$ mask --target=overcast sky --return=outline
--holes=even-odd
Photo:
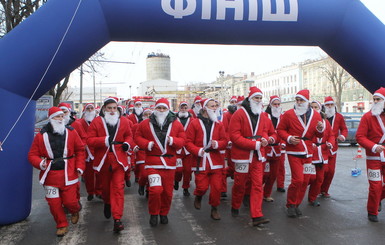
[[[108,60],[133,62],[136,64],[104,64],[98,71],[96,78],[97,85],[100,81],[107,83],[119,83],[108,85],[120,87],[118,96],[123,97],[128,97],[129,93],[128,85],[132,85],[132,95],[135,95],[137,86],[141,82],[146,80],[146,58],[148,53],[155,52],[159,52],[170,55],[171,61],[171,79],[178,82],[180,85],[193,82],[207,82],[214,81],[218,76],[219,71],[223,71],[227,74],[234,74],[240,72],[250,73],[251,72],[260,73],[272,70],[295,62],[299,62],[308,59],[317,58],[325,54],[322,50],[317,47],[264,46],[219,45],[176,44],[124,42],[111,42],[102,49]],[[385,23],[385,0],[360,0],[384,23]],[[78,73],[74,71],[71,81],[71,86],[76,86],[80,80],[77,79]],[[92,76],[85,74],[85,86],[91,86]]]

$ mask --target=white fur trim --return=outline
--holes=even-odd
[[[77,167],[77,172],[78,170],[81,174],[82,176],[83,174],[84,173],[82,169],[78,168]]]
[[[212,98],[209,98],[204,102],[203,107],[207,107],[206,106],[209,101],[216,101]]]
[[[335,104],[335,102],[333,101],[328,101],[324,103],[324,105],[331,104]]]
[[[372,147],[372,152],[375,153],[376,153],[376,149],[378,145],[379,146],[380,145],[376,144]]]
[[[173,137],[168,137],[170,138],[169,145],[170,146],[174,145],[173,144]]]
[[[49,118],[49,119],[53,119],[52,118],[61,114],[65,114],[64,113],[63,111],[59,111],[57,112],[56,112],[50,115]]]
[[[154,143],[155,142],[151,141],[149,142],[147,147],[148,151],[152,151],[153,145],[154,147]]]
[[[214,142],[214,146],[213,149],[218,149],[218,142],[215,140],[211,141]]]
[[[46,159],[43,159],[40,163],[39,165],[41,170],[45,170],[47,166],[46,164],[46,167],[43,167],[43,164],[46,163]]]
[[[381,99],[385,100],[385,96],[379,93],[374,93],[373,96],[377,96],[383,98]]]
[[[169,109],[169,106],[167,104],[163,103],[159,103],[154,107],[156,108],[160,106],[163,106]]]
[[[108,147],[109,147],[109,136],[106,136],[105,141],[105,146]]]
[[[258,95],[262,96],[263,98],[263,93],[259,92],[257,92],[255,93],[250,96],[249,96],[248,100],[250,101],[252,98]]]
[[[298,94],[297,93],[295,97],[299,97],[308,102],[310,101],[305,97],[302,95]]]

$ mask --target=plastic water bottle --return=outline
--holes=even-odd
[[[351,175],[354,177],[356,177],[362,174],[360,173],[362,172],[360,168],[357,167],[357,159],[355,158],[353,158],[353,160],[355,164],[355,169],[354,167],[351,171]]]

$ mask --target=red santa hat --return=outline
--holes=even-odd
[[[258,88],[254,86],[255,87],[250,87],[249,96],[248,95],[249,100],[253,97],[258,95],[263,96],[263,95],[262,91]]]
[[[93,108],[94,106],[94,104],[92,103],[85,103],[87,104],[83,107],[83,111],[84,113],[87,108],[92,106]]]
[[[236,96],[232,96],[229,101],[231,103],[233,101],[237,102],[235,101],[237,101],[237,97]]]
[[[377,96],[380,97],[385,100],[385,88],[382,87],[376,91],[375,92],[373,95],[373,96]]]
[[[117,97],[111,97],[111,96],[107,98],[104,100],[104,106],[111,103],[116,103],[117,104],[119,100],[118,99]]]
[[[200,96],[196,96],[194,100],[194,103],[201,102],[202,98]]]
[[[67,111],[71,112],[71,108],[70,104],[62,102],[57,106],[61,109],[64,110],[69,110]]]
[[[142,104],[142,101],[138,100],[140,99],[135,99],[134,102],[135,105],[139,103]]]
[[[156,108],[160,106],[164,106],[168,108],[166,109],[170,109],[169,101],[165,98],[161,98],[157,100],[155,105],[155,109]]]
[[[226,112],[228,112],[228,110],[229,109],[225,108],[223,110],[224,114]]]
[[[64,113],[61,108],[57,107],[51,107],[48,112],[49,119],[53,119],[52,118],[61,114],[65,114]]]
[[[279,96],[275,95],[271,96],[270,97],[270,103],[269,101],[270,105],[276,100],[279,100],[281,103],[281,100]]]
[[[312,103],[317,103],[320,109],[322,109],[322,105],[321,102],[317,101],[318,100],[313,100]]]
[[[309,90],[305,89],[304,90],[300,90],[296,95],[295,97],[298,97],[308,102],[309,102],[310,94]]]
[[[327,104],[334,104],[335,103],[332,97],[331,96],[327,96],[328,97],[325,97],[324,102],[325,106]]]
[[[131,110],[135,109],[134,108],[134,105],[130,104],[132,105],[129,105],[128,109]]]
[[[215,101],[215,100],[211,98],[206,98],[208,99],[204,99],[200,101],[200,103],[203,109],[205,106],[206,106],[209,101]]]
[[[182,101],[181,103],[180,101],[179,108],[183,105],[189,106],[187,105],[189,104],[185,101]]]
[[[243,100],[244,100],[244,96],[238,96],[237,99],[237,104],[240,104],[238,105],[242,104]]]
[[[148,112],[152,112],[150,113],[154,112],[149,108],[145,108],[143,112],[143,113]]]

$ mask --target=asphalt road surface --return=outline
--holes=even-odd
[[[38,171],[34,171],[33,195],[32,210],[30,216],[24,221],[11,225],[0,227],[0,245],[20,244],[30,245],[61,244],[165,244],[169,245],[186,244],[305,244],[384,244],[385,218],[383,213],[379,214],[380,223],[372,223],[367,220],[366,206],[368,187],[366,176],[364,159],[358,160],[358,166],[363,169],[363,173],[357,177],[351,177],[351,169],[355,167],[353,159],[357,151],[357,147],[341,147],[339,151],[336,174],[330,190],[331,198],[327,199],[319,198],[321,207],[313,207],[308,205],[305,198],[301,208],[304,216],[294,219],[286,217],[285,208],[286,193],[273,192],[274,202],[263,204],[264,215],[272,221],[262,227],[252,227],[248,209],[243,206],[240,210],[240,217],[234,218],[230,215],[231,203],[231,192],[232,180],[228,179],[229,189],[227,199],[222,200],[219,210],[222,218],[219,222],[210,219],[210,210],[207,193],[202,202],[202,210],[195,210],[193,206],[194,196],[184,197],[181,189],[175,191],[171,210],[169,216],[169,224],[150,228],[146,197],[137,195],[137,184],[125,189],[125,207],[123,220],[126,229],[119,234],[112,233],[113,219],[107,220],[103,215],[103,202],[98,199],[87,201],[83,183],[81,200],[83,207],[78,225],[70,225],[68,234],[62,238],[57,238],[55,224],[45,200],[42,187],[38,183]],[[290,179],[290,172],[286,165],[286,188]]]

